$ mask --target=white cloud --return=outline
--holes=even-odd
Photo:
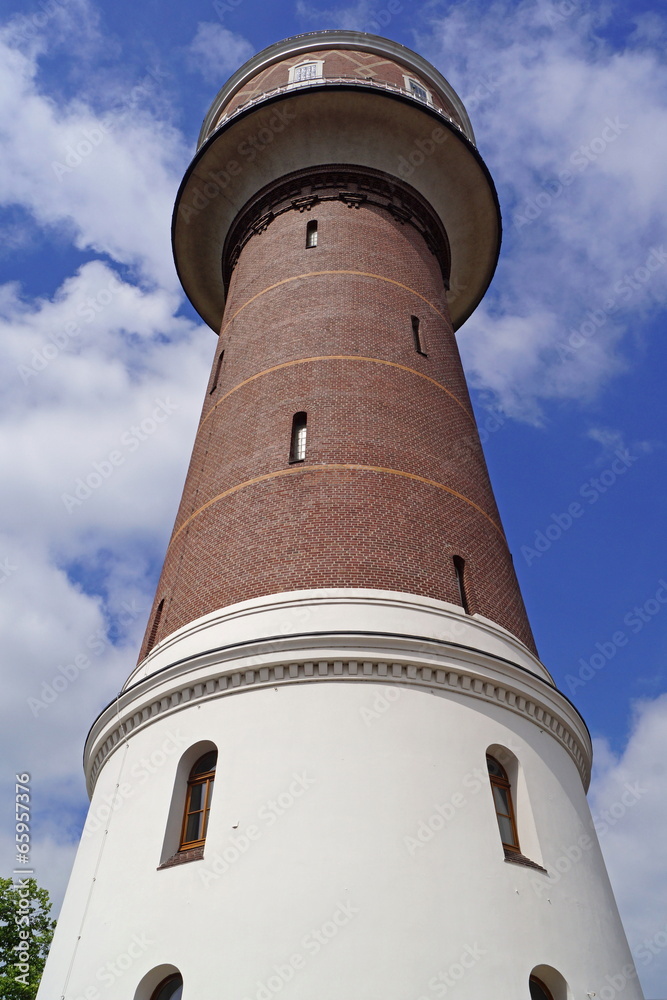
[[[0,711],[6,784],[12,770],[30,772],[38,820],[32,831],[38,880],[60,901],[86,801],[79,761],[87,730],[102,707],[117,692],[133,665],[153,594],[155,568],[162,555],[182,485],[215,338],[208,329],[178,314],[183,302],[171,258],[169,225],[174,196],[190,152],[162,113],[155,113],[162,80],[156,70],[145,73],[132,87],[109,85],[103,102],[87,95],[83,79],[76,100],[43,93],[40,74],[41,56],[67,38],[94,53],[96,43],[95,11],[81,0],[53,6],[41,28],[32,15],[16,19],[0,33],[0,130],[4,138],[0,165],[0,207],[11,212],[13,245],[27,253],[36,230],[57,229],[62,246],[74,246],[105,258],[86,262],[41,299],[30,298],[16,281],[0,284],[0,460],[3,470],[3,522],[0,531],[0,632],[2,636],[5,695]],[[13,833],[2,840],[5,859],[11,859]]]
[[[474,384],[492,391],[500,405],[511,415],[539,423],[545,400],[592,398],[611,377],[626,369],[628,331],[667,306],[667,256],[661,248],[667,219],[667,178],[662,166],[667,152],[667,72],[659,49],[651,47],[656,22],[646,22],[640,45],[630,44],[615,53],[594,35],[606,9],[600,4],[568,6],[571,16],[562,16],[563,5],[532,1],[516,5],[499,0],[490,18],[487,6],[477,1],[450,6],[445,17],[432,19],[430,34],[419,37],[417,48],[434,61],[468,103],[481,150],[498,184],[506,235],[493,290],[462,331],[461,348]]]
[[[255,48],[248,40],[215,22],[199,22],[195,36],[188,49],[190,68],[201,73],[205,80],[220,88],[227,78],[254,54]]]
[[[633,729],[624,752],[619,755],[614,754],[605,741],[597,740],[595,746],[596,767],[589,797],[610,876],[646,997],[662,997],[667,976],[667,915],[663,904],[667,894],[667,839],[661,834],[667,827],[667,801],[664,794],[667,767],[667,694],[653,700],[636,705]]]
[[[188,157],[180,135],[165,121],[151,116],[147,106],[151,91],[160,87],[156,72],[146,74],[132,87],[127,87],[122,101],[113,96],[97,111],[81,97],[59,105],[39,91],[38,76],[40,45],[34,44],[27,52],[11,46],[12,30],[0,33],[0,130],[3,135],[3,156],[0,162],[0,204],[23,206],[41,226],[55,226],[72,235],[76,247],[103,253],[136,269],[142,279],[176,290],[178,286],[170,251],[169,227],[174,196]]]

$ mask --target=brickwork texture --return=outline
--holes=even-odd
[[[534,650],[533,639],[493,495],[453,331],[440,266],[417,228],[375,205],[349,206],[340,200],[323,200],[306,211],[284,210],[245,243],[231,275],[224,318],[185,487],[141,653],[146,656],[155,609],[164,600],[155,642],[200,616],[233,603],[274,593],[311,588],[376,588],[410,593],[461,604],[453,556],[462,557],[468,610],[498,622]],[[290,462],[292,419],[301,410],[307,414],[307,452],[302,462]],[[317,222],[317,246],[306,247],[307,223]],[[413,316],[419,320],[420,354],[413,333]]]

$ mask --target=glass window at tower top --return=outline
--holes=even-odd
[[[300,65],[295,68],[294,77],[294,82],[299,82],[316,78],[320,75],[318,71],[318,63],[313,62]]]
[[[420,99],[424,101],[428,101],[428,93],[424,87],[423,87],[414,80],[410,79],[409,86],[411,93]]]

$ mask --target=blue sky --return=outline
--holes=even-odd
[[[6,782],[14,770],[32,772],[35,799],[34,858],[39,880],[60,900],[86,807],[79,755],[89,726],[134,664],[184,477],[215,339],[182,297],[171,260],[169,232],[172,203],[207,108],[224,80],[254,52],[289,34],[342,26],[384,34],[424,54],[448,78],[468,106],[479,146],[498,187],[505,231],[500,265],[486,300],[458,334],[496,493],[542,660],[585,717],[596,743],[596,770],[590,798],[597,817],[620,799],[625,783],[640,782],[640,799],[601,838],[632,947],[636,949],[667,926],[667,799],[664,761],[667,751],[667,564],[663,510],[667,475],[664,378],[667,305],[667,126],[666,15],[649,4],[534,0],[455,3],[366,0],[335,8],[323,3],[191,0],[190,4],[28,0],[4,4],[0,22],[0,218],[1,446],[5,501],[0,529],[0,611],[5,659],[2,732]],[[123,460],[91,495],[69,508],[62,498],[116,449]],[[647,997],[662,997],[667,976],[667,949],[638,966]],[[155,408],[166,401],[169,417],[149,433],[136,433]],[[7,870],[11,867],[13,831],[7,826],[1,839]],[[68,682],[49,705],[43,693],[57,675]]]

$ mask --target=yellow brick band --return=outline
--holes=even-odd
[[[299,465],[269,473],[241,482],[209,500],[189,516],[174,533],[168,547],[170,547],[182,531],[196,518],[203,512],[217,502],[241,490],[256,484],[278,478],[309,472],[354,471],[373,472],[394,475],[410,479],[444,491],[464,502],[479,512],[505,540],[504,532],[491,516],[471,500],[448,486],[413,473],[384,467],[370,466],[358,464],[324,464],[307,466]]]
[[[476,426],[475,418],[457,396],[436,380],[429,376],[410,367],[386,360],[362,356],[334,355],[336,356],[317,356],[293,360],[266,369],[244,380],[226,393],[216,402],[201,420],[200,427],[206,422],[216,409],[220,405],[230,396],[241,388],[256,380],[268,374],[297,365],[327,361],[359,361],[385,365],[409,372],[428,381],[452,398],[461,408],[473,425]]]
[[[371,273],[352,270],[326,270],[322,271],[310,272],[284,279],[267,287],[253,296],[241,306],[236,311],[220,330],[221,336],[233,320],[248,306],[262,296],[270,291],[289,283],[303,279],[327,275],[344,275],[361,276],[393,284],[418,297],[424,302],[446,322],[449,322],[448,318],[432,303],[417,291],[402,283],[390,278]]]

